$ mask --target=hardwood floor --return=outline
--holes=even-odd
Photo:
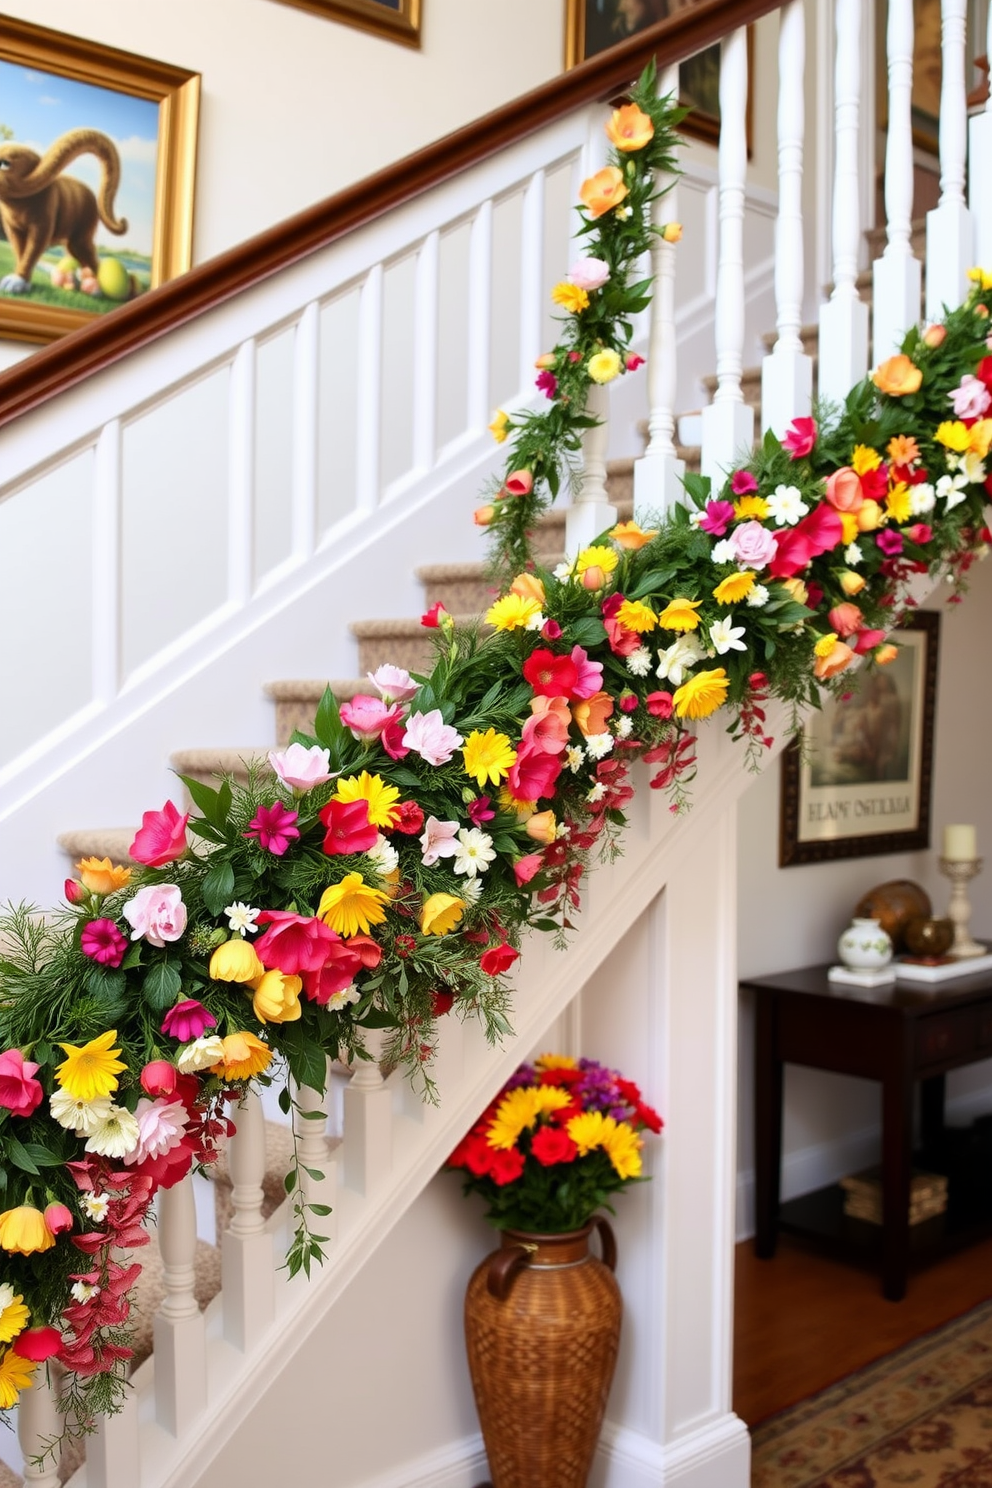
[[[903,1302],[891,1303],[882,1298],[877,1275],[815,1254],[792,1238],[782,1236],[774,1260],[757,1260],[750,1240],[737,1246],[735,1323],[734,1410],[750,1427],[992,1297],[992,1240],[976,1245],[911,1276],[908,1293]]]

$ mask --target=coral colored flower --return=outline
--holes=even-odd
[[[436,629],[440,627],[443,619],[448,618],[448,612],[439,600],[429,608],[421,617],[421,625],[426,628]]]
[[[603,385],[609,383],[619,375],[623,367],[623,363],[618,353],[614,349],[604,348],[590,357],[586,369],[591,379],[598,384]]]
[[[528,750],[537,750],[555,755],[560,754],[567,746],[571,716],[565,699],[544,699],[544,701],[558,703],[559,707],[533,713],[523,726],[522,743]]]
[[[713,591],[713,596],[718,603],[730,605],[739,602],[747,596],[753,588],[757,577],[753,571],[747,570],[730,576],[720,582]]]
[[[539,853],[532,853],[517,859],[513,865],[514,876],[518,887],[522,887],[531,881],[543,866],[543,855]]]
[[[700,719],[706,718],[724,704],[729,683],[725,669],[720,667],[695,674],[678,688],[673,696],[673,710],[679,718]]]
[[[175,1066],[166,1060],[155,1060],[146,1064],[142,1070],[140,1080],[142,1088],[150,1097],[173,1096],[178,1088],[179,1073]]]
[[[584,257],[577,260],[568,271],[568,278],[576,286],[586,291],[593,291],[601,287],[610,279],[610,266],[605,260],[594,257]]]
[[[622,106],[614,111],[604,127],[606,135],[615,148],[622,152],[630,152],[642,150],[653,139],[655,131],[653,122],[650,117],[635,104],[631,103]]]
[[[700,616],[696,613],[703,601],[692,601],[684,597],[679,597],[670,602],[658,617],[658,623],[664,629],[684,632],[695,631],[700,624]]]
[[[317,910],[318,917],[336,933],[345,936],[369,932],[372,925],[383,922],[386,917],[385,905],[389,902],[387,894],[367,884],[360,873],[351,872],[336,884],[329,886],[322,895]]]
[[[363,770],[359,775],[337,779],[336,798],[342,802],[364,801],[367,806],[369,820],[374,826],[388,831],[393,827],[396,817],[396,805],[400,794],[398,788],[385,782],[378,774],[372,774]],[[404,742],[410,747],[416,749],[409,737],[411,718],[404,736]],[[414,718],[423,718],[424,715],[414,715]],[[443,762],[431,759],[431,763]],[[426,715],[428,719],[434,715]]]
[[[507,439],[509,418],[504,410],[497,410],[492,421],[487,428],[497,443],[502,443]]]
[[[893,465],[908,467],[920,458],[920,451],[916,439],[911,436],[898,435],[891,438],[887,446],[887,452]]]
[[[551,291],[551,297],[553,302],[572,314],[578,314],[588,308],[589,298],[587,291],[583,288],[566,280],[556,284]]]
[[[602,734],[605,730],[607,721],[613,714],[614,706],[612,697],[606,691],[599,691],[588,698],[577,701],[572,707],[572,715],[575,723],[586,737]]]
[[[537,694],[549,697],[567,696],[573,691],[578,679],[578,670],[571,657],[558,655],[545,648],[539,648],[532,652],[523,665],[522,674]]]
[[[490,727],[484,733],[476,729],[470,734],[462,749],[465,773],[475,779],[479,789],[487,783],[499,785],[516,759],[516,753],[508,736]]]
[[[116,968],[121,965],[129,943],[112,919],[102,918],[87,923],[81,931],[80,946],[82,953],[99,965]]]
[[[544,583],[535,575],[525,572],[516,576],[510,586],[510,592],[523,598],[529,598],[535,600],[542,607],[546,598]]]
[[[488,949],[480,958],[480,969],[485,973],[492,976],[497,976],[502,974],[510,968],[519,957],[519,952],[505,943]]]
[[[616,166],[606,166],[583,182],[579,190],[579,196],[591,218],[595,220],[620,204],[626,197],[628,193],[622,172]]]
[[[852,663],[855,653],[850,646],[834,637],[834,643],[826,655],[818,655],[814,665],[814,675],[821,680],[826,680],[846,669]]]
[[[210,1070],[226,1081],[242,1081],[252,1079],[267,1067],[272,1057],[272,1051],[250,1031],[242,1031],[226,1036],[222,1041],[222,1055]]]
[[[265,969],[257,953],[255,946],[241,938],[234,938],[220,945],[212,953],[209,964],[209,976],[213,980],[237,983],[247,983],[262,975]]]
[[[270,751],[268,755],[269,763],[280,782],[295,789],[306,790],[331,779],[329,750],[316,745],[308,748],[297,741],[282,751]]]
[[[0,1053],[0,1107],[7,1109],[14,1115],[24,1117],[31,1116],[41,1103],[44,1095],[42,1086],[34,1077],[39,1067],[37,1063],[24,1059],[20,1049],[14,1048]]]
[[[863,627],[864,621],[862,613],[859,607],[849,602],[844,602],[832,608],[828,615],[828,621],[833,631],[843,638],[847,638],[854,634]]]
[[[269,806],[259,805],[247,829],[242,835],[246,838],[254,837],[261,848],[275,856],[283,856],[291,843],[299,838],[300,833],[295,824],[298,818],[298,811],[288,808],[279,800]]]
[[[816,421],[809,417],[800,417],[793,420],[782,440],[783,447],[788,451],[793,460],[809,455],[814,447],[818,431]]]
[[[864,503],[864,492],[859,475],[852,467],[846,466],[833,472],[827,479],[825,492],[826,500],[839,512],[858,512]]]
[[[517,760],[508,772],[507,786],[514,801],[534,802],[543,797],[552,795],[562,767],[560,756],[522,744],[517,753]]]
[[[104,896],[124,887],[130,882],[132,871],[129,867],[112,865],[109,858],[98,859],[94,856],[82,860],[76,865],[76,869],[85,888],[92,893]]]
[[[673,696],[670,692],[662,690],[648,694],[644,700],[648,711],[652,716],[667,720],[672,716],[673,708]]]
[[[932,349],[940,348],[946,338],[947,332],[946,327],[941,324],[932,324],[925,329],[921,338],[926,346]]]
[[[199,1038],[207,1028],[216,1027],[216,1017],[195,999],[184,999],[168,1010],[164,1016],[161,1025],[161,1031],[166,1035],[184,1043]]]
[[[122,1051],[112,1047],[118,1033],[114,1028],[78,1047],[65,1042],[59,1045],[68,1057],[56,1068],[56,1078],[59,1084],[74,1100],[88,1102],[111,1095],[118,1087],[117,1075],[128,1067],[118,1057]]]
[[[658,529],[646,531],[642,530],[636,521],[631,520],[619,523],[611,529],[608,535],[617,545],[626,550],[637,551],[644,547],[658,535]]]
[[[400,716],[401,710],[398,704],[387,706],[381,699],[359,694],[348,701],[342,702],[338,711],[341,721],[361,743],[371,743],[379,739],[388,725]]]
[[[532,597],[511,593],[501,597],[490,607],[485,616],[485,623],[492,626],[498,631],[507,631],[520,628],[525,629],[541,612],[541,607],[537,600]]]
[[[717,500],[707,502],[703,515],[699,521],[700,529],[716,537],[723,537],[735,515],[734,506],[730,501]]]
[[[465,741],[456,729],[446,724],[440,710],[435,709],[425,713],[414,713],[408,718],[403,738],[404,745],[432,765],[439,766],[451,760],[455,751]],[[393,787],[389,787],[397,798],[399,793]],[[379,821],[377,825],[387,825]]]
[[[373,673],[367,673],[369,681],[376,687],[385,703],[404,702],[413,698],[419,686],[405,669],[388,664],[383,664]]]
[[[423,905],[420,917],[421,934],[440,936],[448,934],[460,921],[464,913],[465,901],[459,897],[444,893],[436,893],[429,896]]]
[[[874,660],[877,665],[887,665],[894,661],[899,654],[899,648],[891,643],[879,647],[875,653]]]
[[[731,477],[731,489],[734,495],[739,497],[757,492],[758,488],[757,480],[751,472],[742,469],[734,472]]]
[[[259,923],[271,925],[255,944],[255,950],[264,967],[280,970],[287,974],[299,974],[320,969],[335,938],[319,918],[278,911],[263,911],[259,916]]]
[[[368,802],[363,799],[346,802],[334,797],[322,809],[318,815],[326,830],[322,847],[325,854],[336,855],[365,852],[374,847],[378,838],[378,828],[369,821]]]
[[[889,358],[880,365],[872,375],[872,381],[881,392],[890,396],[904,396],[917,392],[922,384],[922,371],[904,354],[899,353]]]
[[[575,1143],[565,1130],[559,1127],[549,1125],[539,1127],[532,1137],[531,1144],[531,1154],[544,1166],[551,1166],[561,1163],[570,1163],[578,1156],[578,1149]]]
[[[504,482],[504,490],[511,496],[517,497],[529,495],[533,489],[533,473],[528,469],[519,469],[509,473]]]
[[[33,1206],[23,1205],[0,1213],[0,1250],[25,1256],[50,1249],[56,1244],[55,1237],[45,1223],[43,1213]]]

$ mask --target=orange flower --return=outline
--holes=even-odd
[[[831,473],[827,480],[825,493],[827,502],[839,512],[857,512],[864,503],[864,496],[860,478],[855,470],[848,465]]]
[[[251,1079],[266,1068],[272,1057],[272,1051],[250,1031],[239,1031],[222,1038],[223,1052],[221,1060],[211,1067],[211,1071],[225,1081],[239,1081]]]
[[[631,520],[618,524],[611,529],[608,535],[617,545],[626,550],[636,551],[646,545],[658,535],[658,529],[643,531],[636,521]]]
[[[548,697],[541,695],[535,695],[530,702],[531,713],[536,716],[542,716],[549,714],[556,716],[567,731],[571,723],[571,715],[566,697]]]
[[[850,598],[861,592],[866,586],[866,579],[860,574],[853,570],[843,570],[839,576],[839,583],[844,594]]]
[[[531,816],[527,821],[525,829],[528,835],[534,840],[544,845],[548,845],[556,839],[556,823],[554,811],[544,810]]]
[[[475,510],[473,517],[474,524],[482,527],[486,527],[491,524],[496,514],[495,507],[490,503]]]
[[[598,691],[587,699],[576,702],[572,707],[572,715],[576,724],[585,736],[598,735],[605,732],[607,721],[613,713],[614,707],[612,697],[606,691]]]
[[[909,465],[920,458],[920,451],[916,440],[911,436],[895,436],[889,441],[887,452],[892,463],[903,466]]]
[[[661,231],[661,235],[664,242],[674,244],[681,241],[683,234],[682,224],[678,222],[666,223]]]
[[[607,136],[615,148],[623,152],[631,152],[644,148],[654,136],[654,126],[651,118],[635,104],[628,104],[614,111],[610,119],[605,126]]]
[[[904,354],[900,353],[889,358],[880,365],[872,375],[872,380],[880,391],[891,396],[903,396],[917,392],[922,384],[922,371]]]
[[[132,877],[130,867],[112,865],[109,858],[88,857],[81,860],[76,866],[82,883],[93,894],[106,895],[126,886]]]
[[[899,653],[899,647],[891,643],[880,645],[874,652],[874,659],[877,665],[886,665],[895,660]]]
[[[622,173],[617,167],[607,166],[583,182],[579,192],[579,196],[591,218],[596,219],[621,203],[627,195],[627,189]]]
[[[842,641],[837,640],[826,655],[817,657],[814,666],[814,675],[821,680],[825,680],[845,670],[851,663],[855,655],[854,651]]]
[[[524,599],[532,599],[543,606],[545,599],[545,589],[542,581],[534,575],[527,573],[520,573],[513,581],[510,587],[510,592]]]

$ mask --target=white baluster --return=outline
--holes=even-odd
[[[566,511],[566,551],[571,554],[590,544],[593,539],[617,521],[617,509],[609,502],[606,486],[606,456],[609,439],[609,396],[605,386],[590,383],[586,408],[587,413],[600,421],[582,435],[583,467],[581,481],[573,502]]]
[[[48,1455],[44,1455],[51,1443],[57,1440],[62,1432],[62,1422],[56,1401],[56,1392],[48,1380],[46,1365],[40,1362],[35,1368],[31,1386],[19,1396],[17,1416],[17,1431],[19,1444],[24,1461],[23,1475],[26,1488],[59,1488],[58,1466],[61,1454],[60,1448]],[[41,1462],[31,1460],[41,1457]]]
[[[91,529],[92,577],[92,694],[94,701],[108,704],[116,698],[121,679],[121,428],[119,420],[113,420],[100,431],[94,464],[93,513]]]
[[[646,453],[634,463],[634,518],[645,525],[653,515],[669,509],[682,498],[685,463],[677,457],[675,441],[675,406],[677,375],[677,359],[675,321],[675,284],[678,246],[656,237],[652,249],[652,272],[656,284],[650,315],[650,329],[646,371],[649,403],[649,441]],[[670,190],[652,204],[652,221],[656,228],[678,219],[678,189],[672,176]],[[658,96],[678,96],[678,66],[664,69],[659,78]],[[669,183],[661,180],[659,187]]]
[[[115,1415],[98,1417],[95,1431],[87,1440],[86,1463],[86,1488],[135,1488],[141,1478],[138,1419],[138,1394],[130,1391],[124,1401],[123,1408]]]
[[[941,194],[937,208],[927,214],[926,315],[931,320],[941,316],[944,305],[954,309],[963,298],[968,288],[967,272],[974,262],[975,238],[973,219],[964,200],[967,114],[965,77],[967,0],[942,0],[942,73],[939,127],[940,180]],[[972,155],[988,190],[988,156]]]
[[[521,226],[520,363],[520,387],[529,394],[532,389],[536,373],[534,362],[544,349],[541,344],[543,299],[543,269],[545,226],[545,171],[538,169],[531,178],[524,194]]]
[[[812,395],[812,359],[804,352],[801,338],[804,267],[802,193],[804,134],[805,17],[802,0],[791,0],[780,16],[778,128],[779,208],[776,226],[775,249],[775,282],[778,334],[773,353],[764,358],[762,368],[762,424],[781,437],[795,417],[809,415]]]
[[[271,1323],[274,1315],[274,1269],[273,1242],[262,1215],[263,1183],[266,1166],[265,1121],[258,1092],[252,1090],[233,1114],[237,1129],[228,1147],[229,1172],[232,1184],[232,1220],[222,1239],[223,1309],[224,1337],[244,1352],[251,1350]]]
[[[356,1060],[355,1072],[344,1093],[344,1181],[348,1187],[362,1194],[368,1194],[389,1173],[392,1162],[392,1096],[382,1079],[379,1062],[383,1040],[381,1030],[368,1030],[365,1035],[366,1048],[373,1056],[371,1060]]]
[[[493,204],[490,198],[480,204],[471,227],[469,263],[469,293],[465,312],[468,325],[468,365],[467,416],[469,429],[485,429],[492,417],[493,411],[490,407],[490,385]]]
[[[437,1085],[441,1101],[451,1094],[464,1075],[464,1026],[455,1013],[451,1012],[439,1020],[437,1050],[430,1072],[431,1077]]]
[[[750,452],[754,436],[754,410],[744,402],[741,387],[743,360],[745,292],[743,265],[743,229],[746,169],[747,29],[739,28],[721,42],[720,100],[721,120],[718,157],[719,232],[715,319],[717,389],[712,403],[703,410],[701,471],[719,484],[725,473]]]
[[[320,310],[318,303],[312,301],[305,308],[296,327],[294,342],[293,401],[292,415],[293,425],[291,504],[292,548],[295,557],[305,559],[312,555],[315,546],[317,525],[317,496]]]
[[[206,1407],[207,1384],[204,1321],[194,1294],[196,1246],[196,1214],[191,1177],[187,1177],[179,1185],[160,1191],[158,1203],[158,1234],[164,1274],[165,1296],[154,1321],[156,1417],[160,1425],[178,1437]]]
[[[822,398],[841,404],[853,386],[865,376],[868,366],[868,309],[858,296],[856,284],[860,238],[859,132],[861,75],[861,0],[836,0],[835,119],[835,156],[832,225],[834,287],[830,301],[821,307],[819,322],[819,393]]]
[[[311,1172],[301,1171],[300,1178],[303,1195],[308,1203],[328,1206],[332,1212],[328,1215],[307,1216],[313,1233],[326,1235],[332,1243],[337,1234],[337,1158],[331,1155],[326,1135],[329,1088],[325,1083],[325,1092],[321,1093],[308,1086],[298,1087],[294,1094],[299,1109],[294,1115],[294,1126],[297,1137],[297,1155],[301,1168],[324,1175],[319,1178],[311,1176]],[[324,1119],[320,1120],[301,1112],[320,1112]]]
[[[361,288],[358,319],[357,418],[356,451],[356,510],[370,512],[379,502],[382,375],[382,324],[383,268],[379,262],[370,269]]]
[[[992,156],[992,87],[983,111],[971,119],[969,125],[969,147],[970,161],[969,184],[969,201],[975,228],[975,262],[981,267],[992,271],[992,195],[988,188],[988,163]],[[985,57],[992,59],[992,6],[990,6],[985,44]]]
[[[914,32],[912,0],[889,0],[887,31],[888,80],[888,125],[885,164],[885,204],[887,224],[887,242],[883,256],[873,264],[873,359],[876,365],[897,350],[906,332],[919,319],[921,299],[921,265],[911,252],[913,193],[913,152],[911,114]]]
[[[413,395],[414,403],[414,466],[424,473],[433,467],[436,450],[436,414],[438,371],[438,315],[440,234],[435,231],[426,238],[417,256],[414,344],[415,365]]]

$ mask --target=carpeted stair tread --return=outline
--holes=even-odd
[[[268,746],[253,745],[240,747],[191,748],[175,751],[170,757],[170,766],[178,774],[188,776],[208,785],[215,785],[218,777],[228,776],[243,784],[249,779],[250,765],[254,765],[256,774],[269,775],[273,773],[268,761]]]
[[[0,1488],[23,1488],[24,1480],[21,1475],[15,1472],[3,1462],[0,1462]]]
[[[127,827],[79,828],[60,834],[57,839],[59,845],[74,864],[83,857],[92,856],[100,858],[109,857],[113,863],[131,863],[129,849],[138,827]]]
[[[419,617],[358,620],[352,622],[349,628],[358,641],[360,670],[373,671],[381,664],[394,664],[415,673],[429,670],[433,664],[436,652],[435,640],[437,632],[422,625]],[[453,615],[456,628],[472,628],[478,624],[478,615]]]
[[[265,684],[264,692],[275,702],[277,748],[287,747],[294,732],[312,733],[316,709],[328,685],[339,702],[349,699],[358,694],[374,694],[375,689],[367,677],[353,679],[337,680],[314,679],[282,680]]]

